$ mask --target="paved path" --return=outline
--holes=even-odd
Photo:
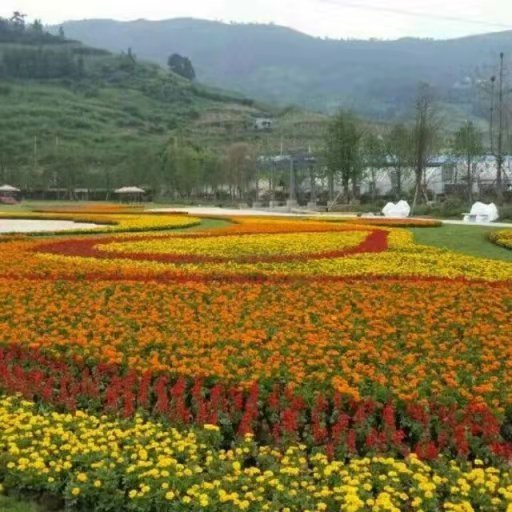
[[[334,213],[316,212],[314,211],[295,209],[290,210],[286,208],[266,209],[252,209],[250,208],[244,209],[209,207],[202,207],[185,207],[153,209],[148,211],[155,212],[172,212],[187,213],[191,215],[233,216],[262,216],[301,217],[310,217],[315,216],[341,218],[356,218],[357,214]]]
[[[339,218],[357,218],[357,215],[353,213],[330,213],[296,209],[290,210],[286,208],[266,209],[253,209],[249,208],[243,209],[212,207],[200,207],[183,207],[154,209],[148,211],[157,212],[172,212],[187,213],[191,215],[218,216],[261,216],[302,217]],[[471,223],[455,220],[442,220],[443,224],[487,227],[512,228],[512,223],[489,222],[487,223]],[[380,217],[366,217],[379,219]]]
[[[477,223],[466,222],[457,220],[442,220],[443,224],[457,225],[472,226],[489,227],[506,228],[512,228],[512,223],[493,222]]]

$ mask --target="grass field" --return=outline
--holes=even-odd
[[[21,502],[17,499],[4,496],[0,496],[0,512],[46,512],[46,510],[37,505],[33,503]]]
[[[500,247],[490,242],[487,238],[488,233],[497,229],[492,227],[469,226],[455,225],[445,225],[439,228],[431,229],[416,228],[411,230],[414,234],[417,243],[451,250],[457,252],[479,257],[507,261],[512,261],[512,251]]]

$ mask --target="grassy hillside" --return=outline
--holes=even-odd
[[[388,41],[327,40],[312,37],[287,28],[272,25],[232,24],[189,19],[171,19],[173,20],[120,22],[109,20],[72,21],[64,24],[65,33],[84,42],[119,51],[130,47],[142,57],[164,64],[170,52],[179,52],[191,58],[200,80],[222,87],[237,90],[252,97],[282,105],[293,103],[315,109],[331,111],[341,105],[352,108],[371,117],[388,119],[400,116],[408,109],[420,80],[430,82],[438,88],[441,98],[466,115],[486,115],[489,105],[482,105],[475,86],[465,81],[467,77],[488,79],[493,71],[500,51],[508,53],[512,50],[512,32],[493,34],[446,41],[407,39]]]
[[[51,38],[17,37],[10,40],[0,36],[0,181],[13,183],[25,188],[70,187],[110,188],[130,182],[153,186],[157,180],[161,181],[162,159],[170,144],[192,145],[196,152],[194,157],[205,158],[211,154],[221,157],[226,148],[235,143],[248,143],[258,151],[278,151],[282,142],[286,150],[320,144],[325,117],[295,110],[283,111],[264,107],[240,95],[188,81],[154,64],[142,60],[129,52],[114,54],[59,37]],[[256,132],[253,127],[254,117],[271,115],[277,119],[272,134]]]

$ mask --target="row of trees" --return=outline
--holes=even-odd
[[[94,158],[94,153],[80,146],[59,144],[49,141],[37,142],[37,153],[26,155],[20,160],[21,151],[9,151],[7,140],[4,147],[0,138],[0,182],[14,184],[28,191],[59,189],[64,192],[66,198],[73,199],[76,188],[111,190],[124,185],[137,184],[150,188],[156,196],[178,199],[188,199],[207,196],[235,200],[246,200],[254,184],[256,155],[253,147],[245,143],[233,143],[220,152],[198,147],[175,136],[163,147],[156,144],[133,144],[122,153],[112,154],[110,161],[101,161]]]
[[[41,21],[36,19],[30,25],[25,22],[26,15],[17,11],[9,18],[0,18],[0,43],[16,43],[20,46],[7,46],[2,49],[0,63],[0,78],[45,79],[82,76],[83,72],[83,56],[76,57],[71,50],[64,50],[61,43],[67,42],[62,30],[57,37],[45,31]]]
[[[84,62],[81,56],[77,57],[70,51],[55,50],[39,46],[34,48],[26,47],[6,49],[2,52],[2,59],[0,63],[0,77],[10,78],[33,79],[46,79],[68,77],[81,77],[83,74]]]
[[[25,19],[26,15],[16,10],[10,18],[6,18],[0,17],[0,42],[10,42],[28,44],[60,43],[65,40],[62,29],[57,37],[45,31],[41,21],[36,19],[31,24],[27,24]]]
[[[415,121],[409,124],[398,124],[379,130],[368,127],[352,113],[342,111],[335,116],[328,129],[326,139],[326,165],[329,178],[329,198],[334,199],[334,181],[338,180],[342,185],[344,200],[349,201],[355,194],[356,189],[363,179],[369,180],[373,198],[375,198],[378,177],[381,172],[391,173],[395,198],[402,198],[405,178],[414,177],[413,205],[427,200],[426,170],[441,152],[450,154],[466,163],[468,200],[472,202],[473,168],[474,160],[484,153],[483,135],[472,122],[466,122],[448,141],[444,135],[442,129],[442,117],[436,107],[431,89],[426,85],[420,85],[415,106]]]

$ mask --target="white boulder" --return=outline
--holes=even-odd
[[[405,218],[409,217],[411,210],[409,205],[406,201],[402,200],[395,204],[391,202],[387,203],[385,207],[383,208],[382,212],[385,217],[396,218]]]
[[[495,221],[499,219],[499,215],[497,207],[494,203],[486,204],[481,202],[477,202],[473,204],[473,205],[469,214],[464,214],[464,220],[467,222],[477,222],[475,223],[491,222]]]
[[[481,202],[477,202],[472,206],[470,214],[475,215],[487,215],[490,221],[494,221],[499,219],[499,215],[498,211],[497,206],[493,203],[488,204],[488,205]]]

